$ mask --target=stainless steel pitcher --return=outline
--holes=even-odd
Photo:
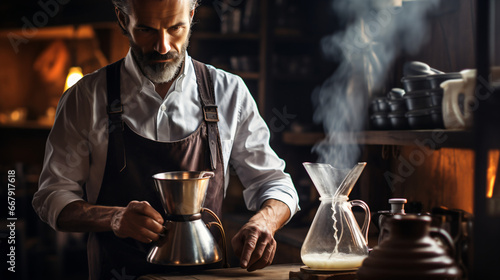
[[[225,249],[225,236],[222,224],[215,213],[208,209],[202,207],[206,194],[210,177],[214,176],[214,172],[197,172],[177,171],[175,172],[166,172],[153,175],[156,188],[159,195],[166,214],[165,229],[165,234],[151,249],[147,257],[147,261],[155,264],[177,266],[200,265],[215,263],[223,260]],[[221,232],[224,251],[222,251],[208,228],[212,226],[216,226]],[[201,212],[208,212],[217,221],[205,224],[201,219]]]

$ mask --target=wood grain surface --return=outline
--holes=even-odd
[[[204,271],[198,274],[188,275],[189,274],[171,276],[167,275],[146,275],[139,278],[139,280],[182,280],[192,279],[201,280],[230,279],[241,280],[251,279],[256,280],[272,280],[289,279],[290,272],[300,272],[300,267],[304,264],[282,264],[280,265],[272,265],[260,270],[249,272],[239,267],[223,269],[216,269]]]

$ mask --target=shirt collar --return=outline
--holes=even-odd
[[[176,80],[172,86],[176,92],[177,91],[182,92],[183,88],[185,88],[184,84],[186,79],[185,78],[188,74],[188,70],[192,67],[191,64],[191,59],[186,51],[184,59],[184,62],[182,66],[180,75],[178,76]]]
[[[146,77],[143,74],[132,55],[131,49],[130,48],[124,60],[125,68],[128,73],[137,86],[142,89],[146,88],[154,92],[154,84]],[[182,91],[185,86],[186,81],[185,77],[188,76],[188,77],[192,75],[194,78],[194,70],[192,65],[191,58],[186,51],[185,55],[184,62],[181,69],[181,73],[176,79],[170,88],[169,93],[173,91]]]

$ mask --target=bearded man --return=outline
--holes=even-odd
[[[196,0],[113,0],[119,25],[130,41],[130,50],[125,58],[86,76],[65,92],[58,106],[55,122],[47,141],[45,158],[39,188],[33,199],[33,206],[41,218],[58,231],[89,232],[88,249],[90,279],[111,279],[117,275],[138,276],[151,273],[167,273],[175,268],[151,264],[146,261],[146,254],[154,241],[158,241],[164,232],[164,211],[154,189],[152,174],[168,171],[213,171],[215,175],[210,181],[204,205],[221,216],[221,206],[228,183],[229,165],[233,167],[245,188],[243,194],[247,208],[257,212],[232,239],[232,246],[240,260],[241,267],[250,271],[265,267],[272,262],[276,249],[275,232],[299,210],[297,194],[289,175],[284,172],[285,164],[269,146],[269,130],[258,112],[255,102],[241,78],[192,59],[187,53],[193,15],[198,4]]]

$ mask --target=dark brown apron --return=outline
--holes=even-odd
[[[122,120],[123,107],[120,98],[120,68],[122,60],[107,66],[107,91],[109,126],[109,138],[106,165],[102,184],[96,204],[112,206],[126,206],[131,200],[147,201],[160,213],[165,217],[165,212],[155,191],[152,176],[157,173],[171,171],[194,171],[211,170],[215,172],[215,176],[210,180],[205,201],[203,207],[210,209],[220,216],[223,197],[224,172],[220,138],[217,126],[218,118],[214,95],[214,88],[208,70],[204,64],[193,60],[200,97],[204,114],[204,118],[197,130],[185,138],[175,142],[159,142],[142,137],[131,130]],[[134,279],[143,274],[174,272],[182,270],[182,268],[151,264],[146,261],[146,256],[152,244],[145,244],[130,238],[121,239],[115,236],[113,232],[98,232],[89,234],[88,250],[89,268],[90,279]]]

